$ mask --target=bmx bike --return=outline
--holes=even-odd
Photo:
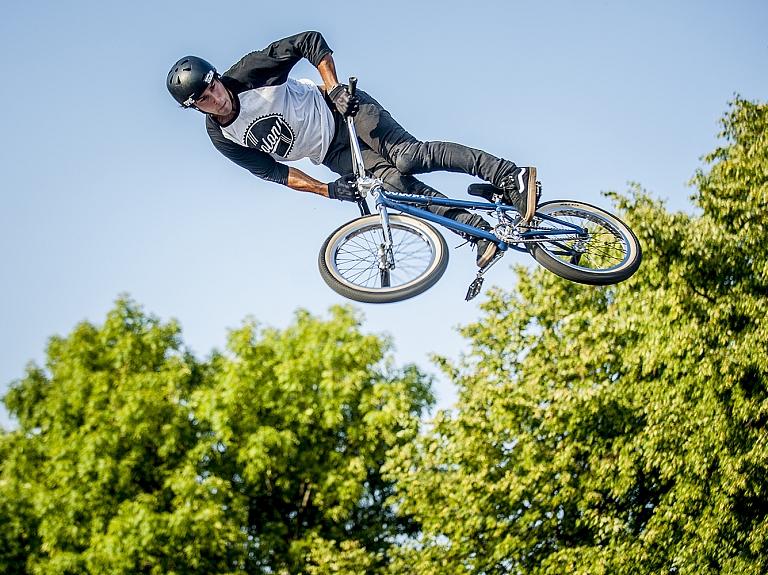
[[[571,200],[555,200],[539,204],[531,221],[524,223],[513,206],[502,203],[501,191],[488,184],[472,184],[467,191],[473,196],[492,196],[492,201],[462,200],[391,192],[385,188],[381,180],[367,177],[352,118],[347,117],[354,171],[362,200],[358,203],[362,217],[342,225],[326,239],[320,251],[318,262],[321,275],[328,286],[344,297],[365,303],[387,303],[400,301],[416,296],[433,286],[445,272],[448,262],[448,247],[443,235],[431,224],[437,224],[462,234],[495,242],[498,250],[494,258],[478,272],[468,289],[466,300],[470,300],[480,293],[485,273],[510,249],[530,254],[539,264],[559,276],[571,281],[593,285],[610,285],[626,280],[639,268],[642,257],[641,247],[632,230],[617,217],[595,206]],[[427,211],[430,206],[461,208],[485,214],[497,223],[489,232]],[[365,200],[372,196],[377,213],[372,215]],[[350,78],[350,92],[355,92],[356,78]]]

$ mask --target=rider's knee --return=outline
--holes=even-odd
[[[403,148],[397,155],[395,159],[395,166],[400,173],[407,174],[423,173],[429,171],[428,166],[425,165],[425,143],[420,141],[413,141]]]

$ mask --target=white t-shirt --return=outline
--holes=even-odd
[[[299,60],[306,58],[317,68],[324,57],[332,52],[320,33],[311,30],[272,43],[264,49],[247,54],[221,75],[221,81],[237,99],[237,115],[229,125],[221,125],[210,116],[206,116],[206,129],[213,144],[224,156],[261,178],[287,185],[289,169],[284,161],[307,157],[316,163],[322,163],[335,133],[334,115],[316,85],[306,80],[297,81],[289,78],[290,71]]]
[[[240,112],[235,121],[221,129],[224,136],[236,144],[266,152],[278,161],[291,161],[308,158],[315,164],[320,164],[327,152],[335,130],[333,116],[318,87],[310,80],[288,78],[285,83],[273,86],[265,86],[240,92],[237,96],[240,101]]]

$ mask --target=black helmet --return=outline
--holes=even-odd
[[[179,60],[171,69],[167,78],[167,88],[176,101],[185,107],[191,107],[211,83],[216,75],[216,69],[207,61],[195,56],[188,56]]]

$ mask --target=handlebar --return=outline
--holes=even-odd
[[[352,117],[348,116],[346,118],[349,133],[354,173],[357,178],[361,179],[365,177],[365,171],[364,164]],[[357,78],[353,77],[349,77],[349,90],[350,94],[354,95],[357,83]]]

